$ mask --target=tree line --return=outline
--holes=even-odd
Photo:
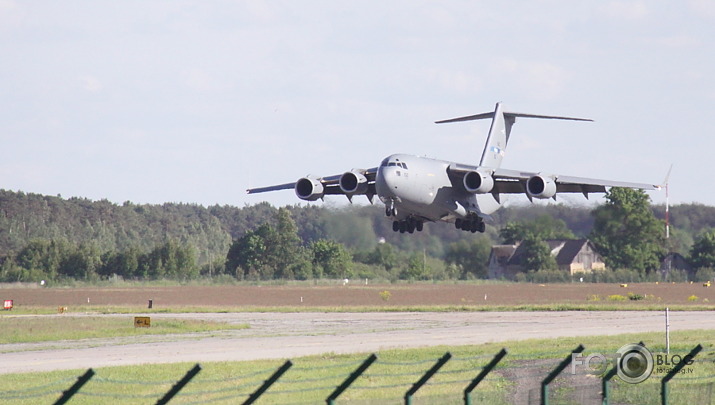
[[[465,279],[486,277],[489,254],[493,244],[521,242],[528,251],[526,270],[545,271],[556,268],[544,240],[559,238],[591,238],[611,269],[627,269],[646,274],[658,268],[660,260],[669,250],[681,253],[697,268],[715,268],[715,207],[692,204],[670,207],[672,246],[665,246],[662,206],[652,206],[645,192],[614,188],[607,194],[606,203],[595,207],[555,204],[505,207],[496,212],[486,234],[475,235],[456,231],[447,224],[429,224],[421,234],[395,234],[379,207],[354,205],[338,208],[314,204],[276,208],[265,202],[244,207],[218,206],[206,207],[190,204],[137,205],[129,202],[119,205],[108,202],[73,198],[68,199],[0,190],[0,281],[29,281],[69,279],[90,280],[113,277],[132,279],[187,279],[223,275],[240,280],[342,278],[425,279]]]

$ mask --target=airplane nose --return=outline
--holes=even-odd
[[[396,185],[394,179],[394,169],[382,167],[378,172],[376,179],[376,190],[380,196],[393,196]]]

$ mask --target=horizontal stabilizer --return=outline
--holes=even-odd
[[[529,118],[552,119],[566,120],[583,121],[588,121],[592,122],[592,119],[591,119],[557,116],[540,115],[510,112],[503,112],[504,118]],[[494,116],[494,112],[489,112],[480,114],[461,117],[438,121],[434,122],[438,124],[457,122],[477,120],[491,118]]]

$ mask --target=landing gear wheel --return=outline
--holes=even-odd
[[[399,223],[398,221],[393,221],[392,228],[394,232],[398,232],[400,228]]]
[[[486,225],[484,221],[480,221],[478,225],[478,229],[477,229],[480,233],[484,233],[486,229]]]
[[[418,232],[422,232],[423,230],[423,222],[419,221],[416,224],[416,229]]]
[[[458,229],[462,229],[462,219],[458,218],[455,221],[455,228]]]

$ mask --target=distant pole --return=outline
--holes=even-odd
[[[666,234],[666,240],[668,241],[670,236],[669,227],[669,186],[667,182],[665,185],[666,204],[665,209]]]
[[[665,312],[665,320],[666,340],[666,354],[669,354],[670,348],[669,327],[669,309],[670,308],[666,307]]]
[[[423,248],[423,273],[421,274],[425,275],[426,271],[426,248]]]

